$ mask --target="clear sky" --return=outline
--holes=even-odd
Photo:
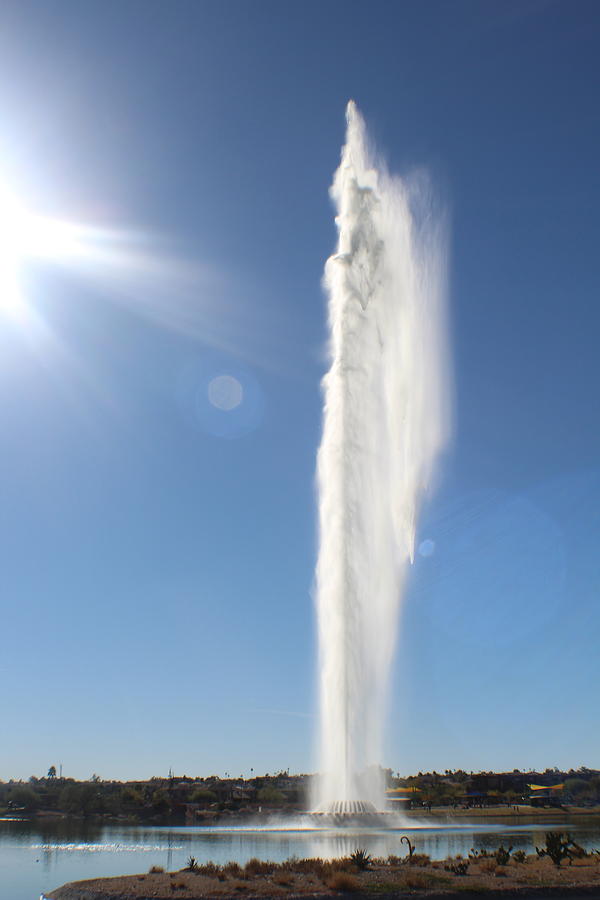
[[[311,589],[315,557],[314,469],[321,414],[320,379],[325,369],[325,307],[320,281],[324,261],[336,244],[328,189],[343,139],[345,102],[353,96],[393,171],[429,168],[451,213],[450,303],[456,406],[455,438],[442,466],[439,488],[423,513],[398,644],[385,763],[397,771],[599,766],[600,425],[599,412],[600,7],[596,1],[348,2],[4,0],[0,14],[0,184],[40,214],[98,229],[89,240],[90,259],[31,259],[20,272],[29,312],[16,317],[0,309],[0,566],[1,640],[0,779],[42,775],[52,763],[73,777],[144,777],[153,775],[309,771],[314,767],[315,647]],[[3,215],[0,245],[13,234]]]

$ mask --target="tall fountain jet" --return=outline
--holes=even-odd
[[[323,381],[324,403],[323,435],[317,462],[320,544],[316,574],[316,594],[320,655],[320,780],[313,807],[321,812],[352,813],[383,809],[383,788],[379,774],[388,686],[403,588],[409,563],[413,560],[418,510],[449,432],[449,413],[445,315],[446,249],[444,218],[437,214],[424,175],[405,180],[390,175],[373,154],[362,118],[353,101],[348,104],[346,141],[330,193],[337,209],[338,248],[326,264],[324,280],[328,297],[331,366]]]

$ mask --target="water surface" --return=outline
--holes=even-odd
[[[93,824],[77,821],[36,822],[0,821],[0,880],[2,900],[35,900],[68,881],[142,872],[157,864],[170,871],[183,868],[191,854],[200,862],[210,860],[222,863],[233,859],[243,864],[252,857],[281,861],[292,856],[312,856],[331,857],[347,855],[360,846],[375,856],[406,855],[406,844],[400,844],[401,834],[408,834],[417,851],[438,859],[459,853],[466,855],[471,847],[497,848],[500,842],[531,853],[536,845],[543,846],[545,830],[570,830],[576,840],[587,849],[600,847],[600,823],[584,819],[565,825],[523,824],[522,819],[516,824],[467,824],[433,827],[429,823],[400,829],[306,829],[300,820],[287,826],[251,828],[232,827],[215,828]]]

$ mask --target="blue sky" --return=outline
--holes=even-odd
[[[0,180],[40,214],[95,227],[106,254],[88,266],[31,259],[21,276],[35,328],[0,315],[0,598],[2,621],[0,779],[27,777],[62,763],[65,775],[127,778],[166,774],[248,773],[314,768],[314,622],[311,591],[315,554],[314,463],[320,435],[320,380],[326,365],[322,266],[336,242],[328,189],[344,137],[344,104],[353,96],[393,171],[428,167],[451,214],[450,302],[456,409],[455,437],[418,530],[422,549],[410,576],[392,685],[385,765],[405,773],[434,768],[497,769],[600,764],[597,705],[600,566],[599,290],[600,126],[598,107],[600,12],[595,2],[371,2],[302,2],[27,2],[4,2],[0,16]],[[224,374],[238,379],[244,402],[227,413],[206,400],[209,381]]]

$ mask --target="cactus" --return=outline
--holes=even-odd
[[[507,865],[510,859],[510,855],[512,851],[512,846],[510,846],[507,851],[501,844],[500,847],[495,851],[494,856],[498,865],[503,866]]]
[[[445,870],[451,872],[457,876],[466,876],[470,865],[469,860],[462,860],[458,859],[455,861],[451,861],[444,866]]]
[[[559,832],[547,832],[545,836],[546,846],[542,849],[536,848],[536,852],[539,857],[548,856],[557,867],[560,867],[562,859],[568,858],[571,865],[572,858],[578,854],[574,848],[578,847],[572,840],[570,834]]]

